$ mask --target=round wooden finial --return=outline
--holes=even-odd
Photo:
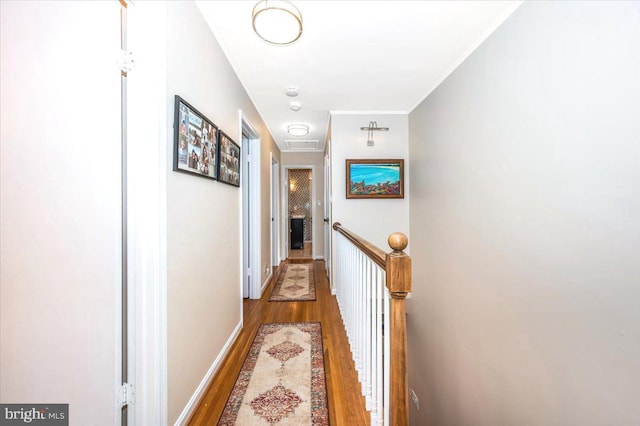
[[[408,238],[405,234],[398,232],[391,234],[388,238],[388,243],[391,248],[395,251],[403,251],[407,247],[408,243]]]

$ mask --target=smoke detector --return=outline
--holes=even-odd
[[[302,106],[301,102],[295,101],[293,101],[289,103],[290,109],[293,111],[299,111],[302,107]]]
[[[299,95],[299,91],[298,88],[294,87],[290,87],[285,90],[285,94],[290,97],[295,97]]]

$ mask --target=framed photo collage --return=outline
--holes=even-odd
[[[240,146],[210,120],[178,95],[175,95],[174,135],[174,149],[173,170],[215,180],[238,187],[240,186]]]

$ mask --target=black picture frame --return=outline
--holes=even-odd
[[[225,133],[219,129],[218,134],[218,181],[224,183],[238,187],[240,186],[240,174],[241,152],[240,146],[236,143]]]
[[[178,95],[175,96],[174,131],[174,147],[173,170],[215,180],[218,180],[218,169],[217,165],[219,154],[218,141],[218,127],[203,114]]]
[[[346,159],[346,199],[379,199],[404,198],[404,159]]]

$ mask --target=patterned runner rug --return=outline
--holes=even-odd
[[[217,425],[293,425],[297,426],[310,425],[329,425],[325,378],[321,326],[319,322],[307,323],[272,323],[262,324],[259,329],[219,421]]]
[[[304,264],[288,264],[284,265],[284,269],[280,274],[271,295],[269,301],[309,301],[316,300],[316,293],[313,266],[312,262]]]

